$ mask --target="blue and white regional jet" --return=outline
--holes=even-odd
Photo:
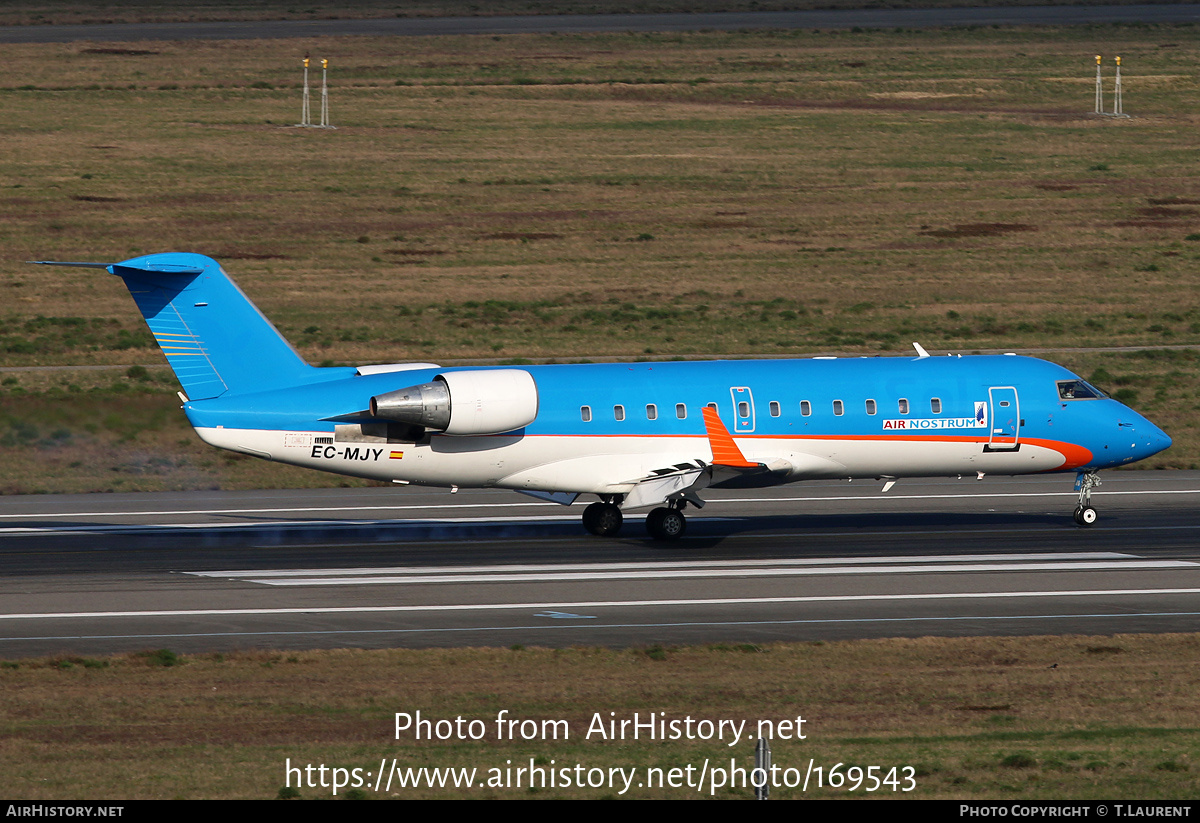
[[[182,386],[183,409],[201,439],[218,447],[279,462],[377,480],[430,486],[507,488],[568,505],[584,494],[599,498],[583,510],[583,526],[594,535],[615,535],[627,510],[650,508],[645,526],[656,540],[676,540],[686,531],[685,507],[705,505],[700,493],[709,486],[765,486],[812,479],[875,478],[888,490],[899,477],[1075,472],[1079,498],[1074,521],[1086,527],[1098,518],[1090,499],[1100,469],[1126,465],[1167,449],[1172,440],[1154,424],[1056,364],[1015,355],[931,357],[917,344],[915,358],[826,358],[760,361],[711,361],[447,368],[425,363],[319,368],[308,365],[210,257],[166,252],[116,263],[46,263],[103,268],[123,279]]]

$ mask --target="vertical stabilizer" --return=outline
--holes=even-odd
[[[110,265],[87,263],[51,263],[57,265],[100,267],[122,278],[190,400],[196,400],[275,389],[310,382],[318,370],[305,363],[285,339],[224,272],[216,261],[203,255],[187,253],[166,253],[145,256]]]
[[[144,256],[107,267],[110,272],[122,278],[190,400],[199,400],[231,393],[263,391],[308,382],[312,370],[213,259],[199,254],[172,253]]]

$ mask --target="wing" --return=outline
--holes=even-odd
[[[621,508],[636,508],[654,505],[672,499],[686,499],[700,509],[705,503],[698,495],[699,491],[713,484],[741,476],[790,470],[790,465],[770,466],[747,459],[713,408],[703,407],[702,412],[711,454],[711,463],[698,459],[689,463],[680,463],[657,469],[648,476],[637,480],[631,491],[627,493]]]

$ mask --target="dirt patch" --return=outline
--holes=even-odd
[[[277,253],[240,250],[233,250],[226,249],[215,252],[213,256],[219,259],[250,260],[263,260],[278,259],[282,260],[291,259],[290,256]]]
[[[695,221],[689,225],[699,229],[737,229],[750,227],[751,224],[731,221],[711,220],[705,220]]]
[[[1191,216],[1196,214],[1197,210],[1193,208],[1171,208],[1163,206],[1151,206],[1138,209],[1137,214],[1143,217],[1158,220],[1165,220],[1176,219]]]
[[[103,196],[93,195],[72,195],[71,199],[75,201],[103,203],[109,203],[124,202],[123,198]]]
[[[1040,182],[1033,184],[1035,188],[1045,191],[1049,191],[1060,192],[1077,190],[1078,186],[1073,184],[1063,183]]]
[[[520,240],[527,241],[531,240],[558,239],[562,237],[561,234],[546,232],[497,232],[488,235],[484,235],[485,239],[514,240]]]
[[[936,99],[942,99],[966,96],[966,95],[954,93],[942,93],[911,91],[902,91],[900,92],[884,92],[872,93],[868,96],[879,99],[913,100]]]
[[[113,47],[94,47],[82,49],[79,53],[88,54],[127,55],[137,56],[140,55],[157,55],[162,53],[158,51]]]
[[[393,249],[385,250],[385,254],[404,256],[437,256],[447,254],[447,251],[438,249],[422,249],[403,248],[399,249]]]
[[[603,218],[616,215],[616,212],[604,211],[574,210],[549,210],[545,211],[508,211],[480,212],[473,216],[480,219],[537,220],[542,221]]]
[[[919,235],[943,238],[957,238],[998,236],[1018,232],[1038,231],[1036,227],[1027,224],[1013,223],[972,223],[970,224],[958,224],[951,228],[943,229],[930,229],[919,231]]]

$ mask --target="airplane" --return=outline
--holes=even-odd
[[[676,541],[686,532],[685,507],[705,505],[700,493],[708,487],[760,487],[814,479],[875,478],[888,490],[904,477],[1075,473],[1079,496],[1073,519],[1087,527],[1099,517],[1091,499],[1099,471],[1140,461],[1169,447],[1172,439],[1148,420],[1055,363],[1013,355],[931,356],[915,342],[916,356],[456,367],[419,363],[320,368],[307,364],[213,259],[199,254],[162,252],[111,264],[35,261],[41,264],[103,268],[124,281],[182,387],[182,409],[200,438],[213,446],[288,464],[404,485],[510,489],[569,506],[584,494],[598,498],[581,512],[586,531],[601,536],[618,534],[626,511],[650,508],[645,527],[655,540]]]

